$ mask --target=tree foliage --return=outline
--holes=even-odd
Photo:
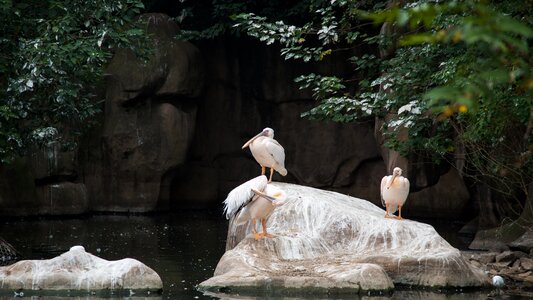
[[[104,66],[116,47],[132,47],[134,40],[142,42],[143,30],[133,25],[135,18],[144,7],[142,1],[136,0],[45,1],[25,0],[20,1],[0,0],[0,54],[0,161],[5,162],[22,153],[27,146],[37,143],[44,144],[56,140],[67,146],[74,146],[78,136],[94,123],[93,119],[100,109],[97,89],[103,77]]]

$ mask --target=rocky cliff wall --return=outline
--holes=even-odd
[[[379,184],[394,163],[381,146],[382,142],[376,134],[377,123],[372,119],[353,124],[313,121],[301,118],[300,114],[315,106],[309,91],[299,90],[293,79],[301,74],[316,73],[354,75],[345,57],[334,57],[324,63],[304,63],[280,59],[279,50],[250,39],[226,37],[194,44],[172,39],[178,29],[173,20],[162,14],[150,14],[143,17],[154,40],[155,54],[146,64],[127,50],[118,50],[106,73],[106,101],[102,124],[83,145],[79,153],[61,153],[49,148],[35,159],[27,159],[15,166],[0,170],[6,179],[0,187],[0,214],[8,215],[81,213],[92,211],[142,212],[168,209],[220,207],[220,202],[230,190],[242,182],[259,174],[260,169],[248,150],[240,149],[244,142],[267,126],[275,129],[275,138],[285,147],[288,176],[274,175],[276,180],[333,190],[380,203]],[[406,217],[456,217],[463,212],[470,198],[464,183],[453,169],[424,168],[420,171],[402,160],[408,178],[413,171],[413,189],[404,211]]]

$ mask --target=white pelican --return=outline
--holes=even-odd
[[[227,219],[235,218],[235,225],[242,225],[251,220],[253,225],[252,230],[255,240],[265,237],[274,237],[267,232],[266,225],[267,220],[273,211],[275,207],[284,203],[287,197],[284,191],[268,183],[266,175],[261,175],[244,183],[232,190],[224,201],[224,211]],[[256,223],[258,219],[261,221],[263,232],[259,234],[256,229]]]
[[[385,176],[382,178],[380,192],[381,190],[381,196],[382,204],[386,209],[385,218],[393,218],[402,219],[401,214],[401,209],[405,202],[409,193],[409,188],[410,184],[408,179],[402,176],[402,169],[396,166],[393,171],[393,175]],[[399,212],[398,217],[394,217],[393,215],[397,209]]]
[[[270,175],[268,183],[272,181],[272,177],[275,170],[283,176],[288,175],[284,165],[285,156],[284,149],[274,138],[274,130],[267,127],[263,131],[252,138],[243,145],[242,148],[243,149],[249,146],[252,154],[255,159],[260,165],[262,169],[261,175],[264,175],[266,167],[270,168]]]

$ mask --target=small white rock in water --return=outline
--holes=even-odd
[[[80,290],[89,291],[103,291],[113,294],[122,290],[160,290],[163,285],[160,277],[155,271],[139,261],[129,258],[113,261],[109,261],[86,252],[84,246],[72,246],[67,252],[53,258],[41,260],[25,260],[19,261],[10,266],[0,267],[0,286],[5,290],[17,291],[15,296],[20,295],[22,290],[32,289],[60,291]]]
[[[505,284],[503,277],[499,276],[500,275],[495,275],[494,277],[493,275],[492,282],[493,286],[499,289],[503,287]]]

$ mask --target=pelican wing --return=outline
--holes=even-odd
[[[410,183],[408,179],[402,176],[402,193],[403,191],[402,197],[403,199],[402,206],[403,204],[407,198],[410,190]]]
[[[224,201],[224,212],[227,219],[229,219],[236,215],[237,212],[243,207],[248,204],[254,195],[253,189],[261,191],[265,189],[268,181],[267,176],[261,175],[246,182],[238,186],[232,190]]]
[[[410,183],[408,179],[409,178],[405,178],[404,176],[404,186],[407,191],[409,191],[410,187]]]
[[[284,168],[285,155],[284,148],[274,139],[268,139],[270,140],[266,143],[266,147],[271,156],[273,157],[277,164]]]
[[[383,207],[385,207],[386,206],[385,201],[383,197],[384,190],[386,186],[388,176],[384,176],[381,181],[380,190],[381,202]]]

